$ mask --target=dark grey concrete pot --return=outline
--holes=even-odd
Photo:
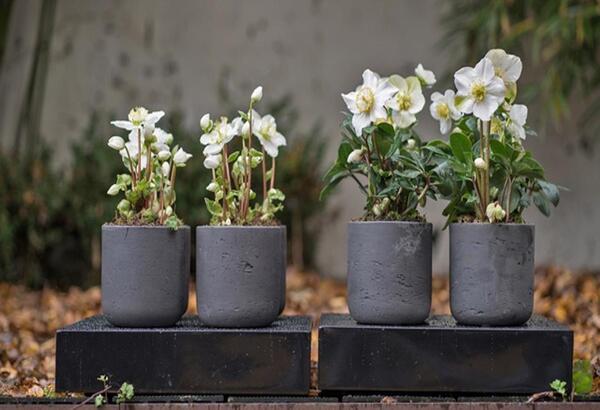
[[[459,323],[467,325],[510,326],[524,324],[531,316],[533,308],[534,261],[534,226],[522,224],[455,223],[450,226],[450,301],[452,314]]]
[[[190,249],[191,231],[189,226],[184,226],[175,231],[165,226],[134,226],[102,225],[102,309],[108,320],[117,327],[164,327],[174,325],[186,311],[188,305],[190,265]]]
[[[281,313],[285,304],[286,236],[286,226],[199,226],[196,230],[196,278],[198,315],[204,324],[215,327],[261,327],[270,325]]]
[[[432,227],[430,223],[381,221],[383,222],[352,222],[348,224],[348,302],[350,314],[359,323],[397,325],[423,323],[429,314],[431,305],[432,260]]]

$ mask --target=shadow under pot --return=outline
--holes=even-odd
[[[118,327],[166,327],[174,325],[186,311],[188,303],[190,266],[190,249],[191,231],[189,226],[182,226],[176,230],[163,226],[136,226],[102,225],[102,275],[101,279],[102,297],[102,310],[109,322]]]
[[[534,264],[534,225],[520,224],[456,223],[450,225],[450,302],[452,315],[458,323],[468,325],[506,326],[521,325],[531,318],[533,307]]]
[[[196,277],[198,314],[203,324],[214,327],[264,327],[274,322],[283,310],[285,303],[286,243],[286,226],[199,226],[196,230]]]
[[[432,261],[432,227],[430,223],[382,221],[380,222],[352,222],[348,224],[348,303],[350,314],[357,322],[367,324],[402,325],[423,323],[429,316],[431,305]]]

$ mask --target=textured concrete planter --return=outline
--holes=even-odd
[[[109,321],[116,326],[125,327],[162,327],[174,325],[186,311],[188,302],[188,289],[190,270],[190,246],[191,232],[189,226],[184,226],[175,231],[164,226],[129,226],[103,225],[102,230],[102,305],[103,311]]]
[[[473,325],[506,326],[523,324],[531,317],[533,305],[534,261],[534,226],[521,224],[458,223],[450,225],[450,298],[452,315],[460,324]]]
[[[201,226],[196,229],[196,278],[198,315],[204,324],[215,327],[260,327],[269,325],[280,315],[285,303],[286,238],[286,228],[282,226],[271,227],[251,226]]]
[[[348,224],[348,302],[350,313],[353,319],[360,323],[397,325],[423,323],[429,314],[431,305],[432,256],[432,224],[412,222],[389,222],[352,222]]]

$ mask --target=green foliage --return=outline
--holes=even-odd
[[[526,54],[534,73],[525,79],[523,96],[543,109],[544,118],[553,118],[557,125],[571,115],[570,102],[573,98],[581,95],[589,97],[583,107],[587,107],[580,119],[581,128],[587,138],[596,135],[600,124],[600,118],[596,114],[600,105],[597,92],[600,88],[600,80],[597,49],[600,42],[600,10],[595,0],[458,0],[450,3],[444,20],[447,30],[444,46],[454,42],[461,43],[452,49],[464,50],[464,54],[458,54],[457,58],[461,64],[476,61],[487,49],[499,47]]]
[[[120,404],[130,400],[134,397],[134,387],[133,385],[126,382],[124,382],[119,389],[116,400],[116,404]]]
[[[533,158],[531,153],[523,148],[519,139],[509,135],[507,131],[499,126],[491,133],[489,142],[491,153],[489,167],[489,184],[490,202],[500,204],[507,214],[506,222],[523,222],[523,211],[533,203],[544,215],[549,216],[551,206],[557,206],[559,201],[559,192],[557,186],[545,180],[542,166]],[[441,141],[435,141],[436,151],[436,160],[440,168],[443,181],[440,185],[440,190],[449,201],[443,213],[447,218],[447,224],[462,219],[472,220],[485,218],[485,209],[480,209],[479,192],[476,188],[477,172],[473,159],[481,156],[480,133],[469,117],[463,117],[450,136],[448,145]]]
[[[574,362],[573,373],[573,390],[575,394],[580,395],[584,395],[588,394],[592,391],[593,387],[593,370],[590,361],[586,360],[578,360]]]
[[[347,114],[342,124],[342,141],[339,147],[337,159],[324,176],[324,187],[319,197],[326,198],[341,181],[347,178],[352,178],[366,198],[364,219],[387,220],[421,220],[422,217],[416,208],[425,206],[427,198],[435,199],[438,188],[441,169],[433,160],[436,152],[438,142],[424,144],[412,127],[408,128],[394,128],[391,124],[384,122],[366,127],[360,136],[356,135],[352,123],[352,114]]]
[[[555,392],[560,395],[563,399],[566,398],[567,394],[566,387],[566,383],[567,382],[556,379],[550,384],[550,388]]]

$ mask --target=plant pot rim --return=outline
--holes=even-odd
[[[242,230],[246,229],[251,230],[261,230],[265,229],[274,230],[284,229],[287,227],[284,225],[227,225],[198,225],[195,229],[237,229]]]
[[[466,226],[489,227],[494,226],[519,227],[535,227],[535,224],[521,223],[499,223],[477,222],[455,222],[450,224],[450,226]]]
[[[431,223],[426,221],[422,222],[414,221],[392,221],[386,220],[384,221],[349,221],[348,224],[364,225],[371,224],[390,224],[415,225],[432,225]]]
[[[163,230],[167,229],[175,232],[178,230],[187,230],[191,229],[189,225],[183,225],[179,226],[176,230],[164,225],[126,225],[107,223],[102,224],[102,229],[121,229],[125,228],[130,229],[140,229],[159,230]]]

